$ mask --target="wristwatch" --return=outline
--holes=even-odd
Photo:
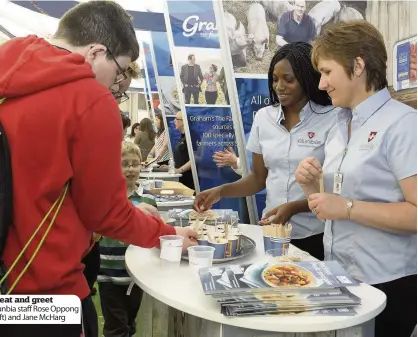
[[[350,219],[351,215],[351,212],[354,204],[354,200],[353,199],[349,199],[347,202],[346,206],[347,218],[348,219]]]

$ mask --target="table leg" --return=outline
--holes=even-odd
[[[308,333],[294,333],[272,332],[240,328],[228,325],[224,325],[187,314],[176,309],[172,308],[144,293],[143,299],[139,315],[140,328],[138,331],[138,336],[145,337],[374,337],[374,319],[362,325],[336,331],[331,331]]]

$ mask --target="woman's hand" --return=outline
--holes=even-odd
[[[228,150],[220,151],[215,152],[213,159],[217,165],[219,167],[230,166],[235,169],[237,169],[238,168],[237,163],[238,158],[235,153],[232,147],[231,146]]]
[[[327,193],[315,193],[310,196],[308,201],[309,207],[318,219],[325,220],[340,220],[347,219],[347,204],[348,200],[342,197]]]
[[[289,221],[291,217],[297,213],[297,212],[295,208],[292,203],[286,203],[281,205],[280,205],[266,213],[259,222],[260,225],[281,224],[285,224]]]
[[[321,176],[322,170],[320,162],[314,157],[308,157],[301,161],[295,173],[295,177],[297,182],[301,185],[311,185],[314,183],[316,183]]]
[[[201,192],[196,196],[193,207],[198,212],[202,212],[207,210],[211,208],[214,203],[218,202],[221,198],[221,188],[223,187],[219,186],[221,187],[217,187]]]

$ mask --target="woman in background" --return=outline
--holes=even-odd
[[[209,68],[209,72],[208,72],[204,74],[204,78],[206,81],[205,99],[207,104],[215,104],[218,96],[218,89],[217,85],[219,77],[219,75],[217,72],[218,67],[214,64],[212,64]]]
[[[162,113],[160,111],[156,111],[155,116],[155,124],[157,131],[154,148],[153,147],[148,155],[154,158],[157,158],[157,163],[160,165],[168,165],[169,158],[168,143],[168,135],[165,129]]]
[[[138,131],[135,136],[134,143],[139,147],[141,152],[141,156],[143,159],[145,161],[155,144],[155,140],[156,134],[154,130],[152,121],[148,118],[143,118],[138,125]]]
[[[139,131],[139,123],[134,123],[131,128],[131,132],[130,133],[125,139],[125,141],[130,142],[134,142],[135,138]]]

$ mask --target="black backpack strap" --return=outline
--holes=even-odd
[[[0,122],[0,280],[6,274],[6,268],[3,259],[3,255],[5,248],[8,232],[9,229],[12,223],[13,211],[13,187],[12,178],[11,159],[10,150],[3,125]],[[7,286],[6,282],[3,282],[0,287],[0,294],[6,294]]]

